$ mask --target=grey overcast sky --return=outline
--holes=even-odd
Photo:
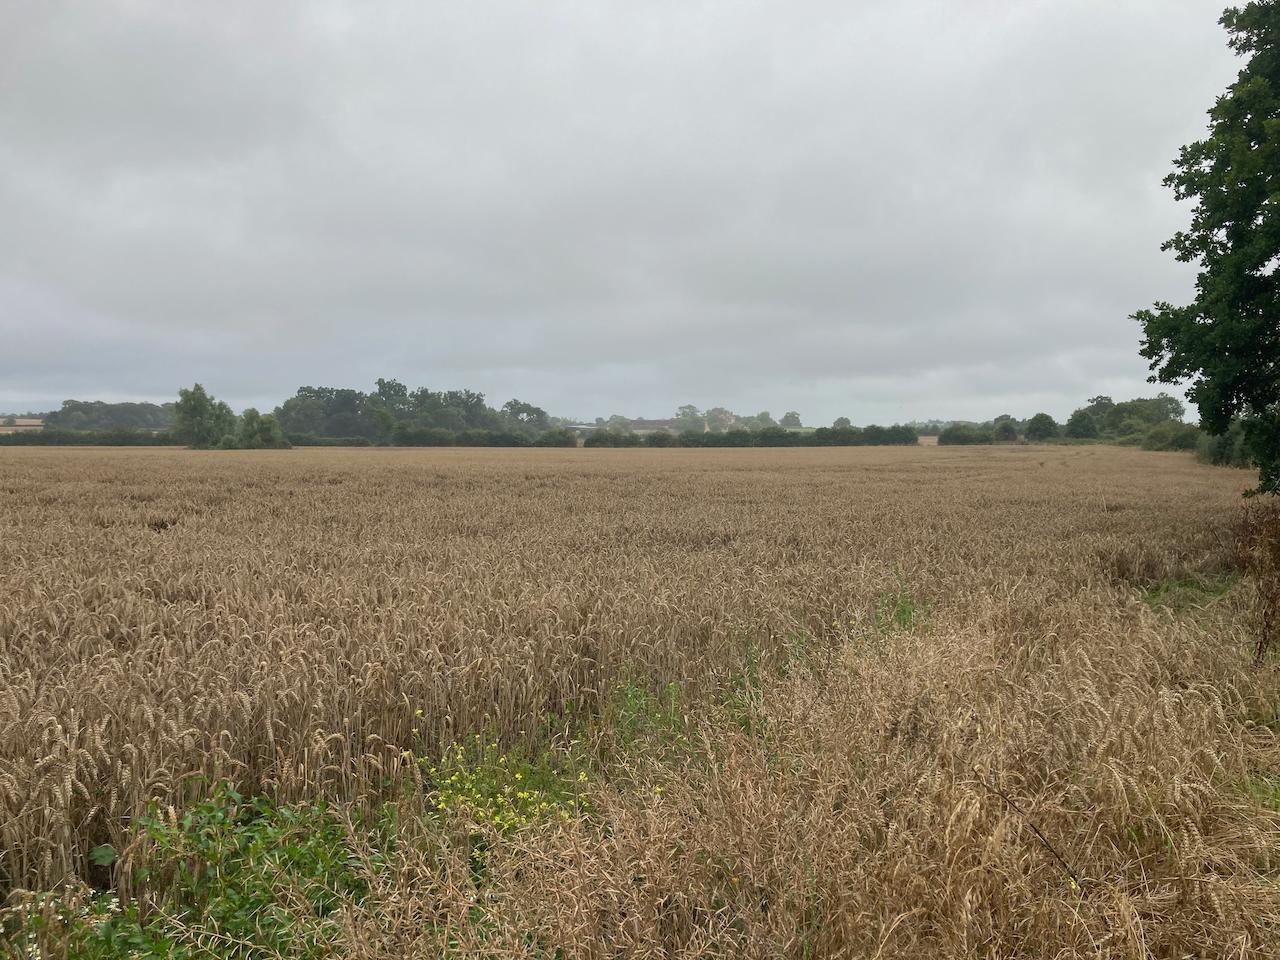
[[[515,395],[561,415],[668,416],[679,403],[800,413],[808,424],[848,415],[856,422],[1067,413],[1091,394],[1152,395],[1130,313],[1154,300],[1187,298],[1195,273],[1158,249],[1189,215],[1159,183],[1180,145],[1203,134],[1206,110],[1240,69],[1217,22],[1225,0],[605,0],[210,3],[0,0],[0,409],[54,408],[64,399],[167,399],[195,380],[235,406],[273,406],[302,384],[368,387],[380,375],[418,386],[480,388],[497,404]]]

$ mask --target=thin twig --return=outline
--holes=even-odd
[[[1020,816],[1061,867],[1071,881],[1073,888],[1083,892],[1083,885],[1077,872],[1059,852],[1031,819],[1006,792],[988,781],[975,769],[974,774],[980,783],[998,796],[1016,813]]]

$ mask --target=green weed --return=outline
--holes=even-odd
[[[916,599],[901,578],[895,590],[883,592],[876,598],[872,618],[877,631],[884,637],[895,633],[910,632],[923,623],[929,612],[928,604]]]
[[[584,761],[573,751],[558,752],[544,751],[531,755],[515,749],[504,749],[494,739],[476,734],[471,739],[449,747],[434,765],[424,758],[418,760],[428,778],[434,810],[461,812],[477,822],[492,826],[503,832],[513,831],[540,817],[557,816],[564,818],[586,810],[587,803],[582,793],[590,779]]]
[[[337,932],[333,915],[344,902],[358,901],[368,892],[348,843],[346,830],[324,805],[278,806],[264,798],[246,799],[229,787],[222,787],[210,798],[176,817],[151,816],[140,821],[141,830],[152,847],[153,866],[136,872],[138,885],[161,891],[156,900],[109,909],[91,908],[73,933],[74,956],[92,960],[122,957],[217,958],[316,957],[324,955]]]
[[[1256,775],[1246,779],[1245,784],[1246,792],[1263,807],[1280,813],[1280,776]]]
[[[1239,579],[1235,574],[1221,574],[1199,577],[1191,577],[1161,581],[1142,591],[1142,600],[1154,609],[1165,609],[1174,613],[1186,613],[1192,610],[1201,609],[1227,594]]]
[[[609,730],[612,741],[622,753],[631,753],[643,747],[649,752],[665,753],[675,747],[687,743],[687,723],[685,697],[680,684],[671,682],[656,690],[628,681],[616,687],[605,708],[602,727]]]

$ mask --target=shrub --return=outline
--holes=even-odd
[[[638,434],[617,432],[605,429],[598,429],[589,434],[584,441],[584,446],[591,447],[635,447],[643,444],[643,440]]]
[[[86,923],[74,934],[75,957],[148,956],[213,956],[188,947],[193,939],[255,948],[243,956],[319,956],[340,933],[339,908],[366,895],[367,886],[354,867],[345,829],[322,803],[284,807],[262,798],[247,800],[228,787],[219,787],[211,798],[195,805],[180,819],[152,815],[138,823],[151,847],[154,866],[139,872],[138,884],[154,883],[160,893],[159,909],[141,912],[136,902],[98,923]]]
[[[1200,461],[1214,465],[1246,468],[1254,465],[1245,445],[1243,427],[1239,421],[1233,421],[1227,432],[1217,436],[1202,432],[1198,438],[1196,456]]]
[[[57,446],[80,445],[105,446],[179,446],[183,443],[166,431],[156,433],[125,429],[93,431],[51,430],[42,430],[0,435],[0,446]]]
[[[1260,664],[1280,632],[1280,500],[1268,497],[1266,502],[1251,504],[1236,531],[1236,564],[1252,583],[1256,604],[1254,628],[1256,632],[1255,658]]]
[[[546,447],[577,447],[577,437],[572,431],[561,428],[548,430],[539,435],[533,442],[533,446]]]
[[[976,426],[965,424],[954,424],[940,431],[938,438],[939,445],[966,445],[989,444],[994,442],[994,434],[991,428],[983,426]]]
[[[750,431],[743,429],[732,429],[722,433],[716,432],[701,435],[701,445],[706,446],[733,447],[750,447],[756,442],[756,436]]]
[[[676,440],[677,445],[684,447],[700,447],[708,445],[705,440],[710,435],[699,429],[690,428],[683,430],[677,435]]]
[[[392,442],[398,446],[426,446],[431,447],[454,446],[456,438],[454,432],[447,429],[435,427],[416,427],[406,422],[402,422],[397,424],[392,433]]]
[[[306,433],[291,433],[286,435],[289,443],[294,446],[327,447],[367,447],[372,446],[372,442],[367,438],[361,437],[336,437],[322,436]]]
[[[1016,426],[1012,420],[1003,420],[994,426],[993,435],[994,441],[1004,443],[1017,442],[1019,438]]]
[[[519,434],[507,431],[499,431],[479,429],[468,429],[460,431],[455,434],[454,445],[462,447],[521,447],[530,445],[528,439]]]
[[[884,443],[890,445],[907,445],[914,446],[919,444],[919,433],[911,426],[900,424],[896,424],[885,429],[884,436]]]
[[[1064,435],[1069,438],[1078,439],[1096,438],[1099,433],[1097,423],[1087,410],[1079,409],[1074,412],[1069,419],[1064,430]]]
[[[790,446],[795,445],[795,435],[780,426],[768,426],[754,433],[754,445],[764,447]]]
[[[1057,437],[1060,429],[1056,421],[1049,414],[1041,412],[1032,417],[1027,423],[1024,433],[1025,438],[1032,442],[1039,442]]]
[[[241,415],[237,432],[234,439],[236,447],[244,449],[286,449],[289,445],[275,416],[271,414],[261,414],[254,408],[246,408]]]
[[[907,445],[917,445],[919,435],[909,426],[897,425],[886,427],[870,425],[864,428],[850,427],[820,427],[809,433],[787,430],[777,426],[767,426],[759,430],[733,429],[722,432],[717,431],[705,432],[690,430],[682,432],[673,441],[676,445],[690,447],[745,447]]]
[[[1141,443],[1142,448],[1146,450],[1196,450],[1202,433],[1196,425],[1171,420],[1158,424],[1147,432]]]

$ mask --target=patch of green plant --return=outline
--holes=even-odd
[[[229,787],[220,787],[212,797],[172,819],[153,815],[138,823],[152,849],[151,866],[135,872],[139,887],[160,891],[155,902],[127,904],[105,914],[91,913],[74,936],[74,956],[92,960],[123,957],[228,958],[247,960],[280,956],[303,958],[324,956],[338,931],[333,916],[342,903],[362,898],[368,892],[342,825],[322,804],[279,806],[264,798],[245,798]]]
[[[763,734],[769,725],[763,707],[763,681],[761,665],[758,657],[753,655],[744,659],[741,669],[732,674],[723,688],[721,704],[728,714],[728,718],[746,734],[756,736]]]
[[[1246,723],[1246,727],[1250,723],[1270,730],[1275,733],[1280,734],[1280,705],[1265,698],[1254,702],[1250,711],[1250,715]]]
[[[922,624],[928,614],[929,608],[928,604],[916,599],[901,578],[895,590],[882,592],[876,599],[872,616],[873,622],[878,633],[885,636],[896,633],[910,632]]]
[[[530,752],[517,746],[503,747],[493,735],[476,734],[445,749],[437,761],[405,750],[406,758],[415,759],[422,770],[431,817],[461,816],[472,824],[467,837],[471,881],[478,887],[485,885],[493,830],[510,834],[538,820],[556,817],[564,819],[590,811],[585,793],[591,780],[580,742],[573,738],[563,749],[546,749]],[[476,908],[472,921],[483,927],[483,911]],[[564,718],[555,717],[557,727]]]
[[[108,893],[85,897],[85,889],[73,885],[68,888],[15,898],[9,904],[0,904],[0,946],[7,952],[0,952],[5,957],[39,958],[67,954],[68,946],[80,943],[95,926],[108,919],[119,910],[116,898]],[[72,951],[71,956],[106,956]]]
[[[623,682],[615,688],[605,706],[601,726],[608,731],[613,742],[623,752],[632,752],[642,747],[662,753],[687,743],[687,722],[685,696],[679,683],[671,682],[655,690],[649,687],[632,682]]]
[[[1122,828],[1121,835],[1129,847],[1136,852],[1141,852],[1155,847],[1172,853],[1175,849],[1175,841],[1167,829],[1161,829],[1158,823],[1151,823],[1140,820],[1134,820]]]
[[[1263,807],[1280,813],[1280,776],[1260,775],[1247,777],[1245,784],[1246,792]]]
[[[1229,592],[1239,578],[1234,573],[1217,575],[1171,579],[1155,583],[1142,591],[1142,600],[1154,609],[1166,609],[1175,613],[1184,613],[1194,609],[1200,609]]]
[[[784,641],[785,660],[783,666],[784,673],[790,673],[796,671],[801,671],[810,666],[815,658],[815,643],[814,638],[803,632],[795,631],[788,634]]]
[[[478,734],[446,749],[438,762],[432,763],[423,757],[418,761],[427,777],[434,809],[440,812],[453,811],[464,813],[479,823],[489,824],[504,832],[514,831],[540,817],[557,816],[565,818],[587,809],[587,801],[582,795],[589,778],[584,762],[573,750],[552,752],[547,750],[532,754],[516,749],[504,749],[494,738]]]

